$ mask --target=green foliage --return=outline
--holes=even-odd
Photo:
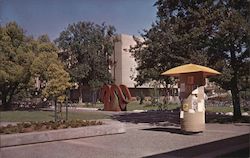
[[[42,35],[38,37],[37,41],[41,43],[50,43],[51,42],[48,35],[46,34],[44,35]]]
[[[100,87],[104,83],[110,82],[111,78],[108,67],[108,60],[113,50],[113,40],[112,35],[113,37],[115,29],[111,26],[106,26],[105,24],[99,25],[88,22],[80,22],[74,23],[69,25],[66,30],[60,33],[60,35],[56,42],[61,51],[60,56],[63,60],[73,80],[84,85],[90,86],[93,89]]]
[[[29,49],[23,29],[14,22],[12,22],[0,27],[0,61],[1,59],[0,66],[0,93],[2,102],[5,109],[8,109],[11,101],[14,95],[16,94],[22,89],[26,88],[27,84],[30,80],[30,73],[29,69],[32,62],[34,58],[34,55]]]
[[[248,83],[249,69],[249,41],[250,37],[249,10],[250,3],[246,0],[238,1],[219,1],[215,0],[207,1],[188,1],[180,0],[174,1],[162,0],[158,0],[155,4],[158,10],[157,14],[158,18],[152,28],[148,30],[143,34],[144,42],[137,41],[137,46],[131,49],[134,53],[135,58],[138,63],[137,69],[139,73],[136,79],[139,85],[152,80],[162,80],[162,76],[159,75],[166,70],[187,63],[193,63],[208,66],[216,69],[223,73],[220,77],[214,80],[224,88],[232,91],[235,116],[240,116],[240,105],[239,96],[240,86],[244,89],[246,89],[245,84],[241,84],[243,80]]]
[[[38,76],[40,80],[45,80],[49,77],[47,75],[47,71],[48,67],[52,64],[55,64],[60,65],[60,60],[59,62],[57,54],[53,52],[54,53],[41,52],[43,53],[39,53],[34,60],[31,67],[31,72],[33,76]]]
[[[54,44],[50,42],[50,38],[46,35],[41,35],[43,36],[38,37],[35,48],[33,46],[33,50],[36,52],[36,56],[32,64],[31,69],[31,73],[34,79],[36,76],[41,81],[46,83],[46,86],[40,87],[38,89],[43,92],[42,93],[44,97],[50,98],[59,99],[60,103],[64,101],[65,97],[64,92],[65,94],[66,89],[71,87],[69,74],[65,71],[63,65],[60,61],[57,54],[58,50]]]
[[[53,112],[49,111],[5,111],[1,112],[1,121],[12,122],[18,122],[43,121],[50,121],[54,120]],[[74,120],[78,119],[85,120],[93,120],[104,119],[111,118],[107,115],[99,112],[90,111],[92,112],[85,111],[87,112],[69,112],[69,120]],[[63,117],[65,118],[65,113],[63,113]]]
[[[71,87],[69,74],[64,70],[62,65],[58,65],[53,63],[51,63],[48,68],[46,74],[47,72],[47,81],[46,86],[43,90],[43,94],[47,97],[57,98],[60,96],[64,95],[64,94],[66,90],[67,89]]]
[[[40,90],[45,87],[35,87],[35,79],[38,79],[43,82],[49,81],[47,89],[53,90],[56,95],[61,94],[66,90],[64,89],[69,87],[69,81],[70,79],[68,74],[63,68],[62,64],[59,60],[57,54],[58,50],[55,45],[51,43],[47,35],[42,35],[36,40],[31,37],[25,36],[23,29],[14,22],[12,22],[0,27],[0,61],[1,59],[0,68],[0,93],[3,106],[5,110],[11,108],[10,105],[12,100],[15,95],[17,99],[21,99],[23,97],[31,96],[30,94],[34,91]],[[51,87],[52,83],[57,84],[58,81],[58,86]],[[57,78],[56,83],[52,78]],[[54,73],[57,75],[52,75]]]

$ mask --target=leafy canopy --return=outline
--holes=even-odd
[[[25,88],[30,79],[30,73],[29,69],[32,62],[34,58],[34,54],[30,51],[29,46],[26,41],[27,39],[24,33],[23,29],[14,22],[10,22],[4,26],[0,26],[0,61],[1,59],[0,66],[0,92],[2,103],[5,107],[3,108],[7,109],[8,107],[4,105],[9,104],[12,99],[13,95],[17,94],[20,90]]]
[[[56,46],[52,43],[47,35],[43,35],[38,37],[36,48],[36,56],[31,66],[31,72],[33,79],[38,78],[41,82],[45,83],[45,86],[41,87],[39,87],[39,91],[42,92],[42,96],[48,98],[52,99],[56,99],[60,98],[61,103],[62,102],[64,101],[66,89],[69,89],[71,86],[69,74],[65,71],[63,65],[59,59],[58,56],[58,50]]]
[[[60,65],[52,63],[53,64],[50,64],[47,70],[47,81],[46,86],[43,91],[43,94],[47,97],[52,97],[57,98],[61,96],[64,96],[65,90],[71,87],[69,74],[63,69],[63,65]]]
[[[152,80],[162,80],[163,78],[160,74],[166,70],[187,63],[193,63],[208,66],[216,69],[222,73],[222,75],[214,80],[224,88],[232,91],[232,95],[235,114],[240,117],[240,110],[239,91],[248,87],[241,82],[248,82],[249,70],[249,42],[250,36],[249,9],[250,3],[246,0],[224,0],[194,1],[177,0],[173,1],[169,0],[158,0],[155,4],[158,10],[157,15],[158,18],[149,30],[146,30],[142,36],[144,38],[144,42],[137,41],[137,46],[131,49],[134,53],[135,58],[138,63],[137,69],[139,73],[136,79],[139,85]]]
[[[62,78],[58,82],[59,86],[69,87],[69,76],[67,72],[63,68],[62,64],[59,60],[57,54],[58,50],[54,44],[50,41],[47,35],[38,36],[38,40],[33,39],[33,37],[26,36],[22,28],[18,24],[14,22],[10,22],[4,26],[0,26],[0,88],[0,94],[3,106],[5,110],[9,109],[13,97],[17,96],[21,94],[26,94],[21,97],[27,97],[26,93],[30,96],[33,91],[37,90],[35,87],[35,79],[37,78],[41,81],[50,82],[52,79],[49,74],[50,74],[55,70],[55,74],[62,76],[56,78]],[[58,93],[62,94],[65,88],[58,87],[58,90],[56,87],[52,90],[54,90],[58,96]],[[51,67],[57,67],[56,69],[52,69]],[[49,87],[53,84],[49,83]],[[58,71],[62,72],[58,74]],[[44,88],[43,86],[38,88]]]
[[[108,67],[109,67],[108,62],[109,57],[113,50],[113,40],[112,36],[114,35],[115,30],[113,26],[108,26],[104,24],[100,25],[95,24],[90,22],[80,22],[74,23],[69,25],[65,30],[61,32],[59,38],[56,39],[56,42],[61,52],[59,54],[67,68],[68,71],[73,80],[79,83],[90,86],[91,88],[100,87],[104,83],[110,82],[111,78]]]

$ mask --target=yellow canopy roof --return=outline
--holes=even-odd
[[[205,76],[210,76],[214,75],[221,74],[221,73],[215,70],[204,66],[193,64],[187,64],[185,65],[179,66],[166,71],[161,74],[162,75],[175,76],[179,76],[181,74],[185,73],[200,72],[204,72]]]

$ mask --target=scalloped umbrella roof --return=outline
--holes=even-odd
[[[187,64],[185,65],[179,66],[168,70],[162,73],[161,75],[174,76],[180,76],[178,75],[182,74],[197,72],[203,72],[205,76],[211,76],[221,74],[221,73],[215,70],[208,67],[203,66],[194,64]]]

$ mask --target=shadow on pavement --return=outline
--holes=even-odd
[[[113,119],[123,122],[138,123],[146,123],[163,126],[175,126],[179,127],[180,122],[179,117],[179,112],[163,111],[146,111],[148,112],[134,113],[125,113],[112,116],[112,120]]]
[[[223,115],[218,114],[210,112],[206,112],[206,123],[218,123],[222,124],[233,123],[250,123],[250,116],[243,116],[240,118],[236,120],[234,120],[233,116]]]
[[[249,155],[249,134],[239,136],[225,139],[195,146],[190,147],[173,151],[168,152],[150,156],[143,157],[146,158],[158,158],[177,157],[223,157],[224,155],[228,157],[238,157],[236,158],[243,157],[248,157]]]
[[[147,123],[162,126],[175,126],[180,127],[179,111],[175,110],[173,111],[165,110],[163,111],[150,111],[138,113],[131,113],[131,112],[113,115],[111,118],[122,122],[128,122],[137,124],[138,123]],[[239,120],[235,120],[234,121],[233,116],[222,115],[218,115],[214,113],[207,112],[206,115],[206,123],[219,123],[223,124],[232,123],[250,123],[250,118],[249,116],[245,116],[241,117]]]
[[[160,128],[152,128],[142,129],[146,131],[151,131],[166,132],[175,134],[188,135],[192,135],[200,133],[201,132],[187,132],[183,131],[179,128],[164,128],[158,127]]]

